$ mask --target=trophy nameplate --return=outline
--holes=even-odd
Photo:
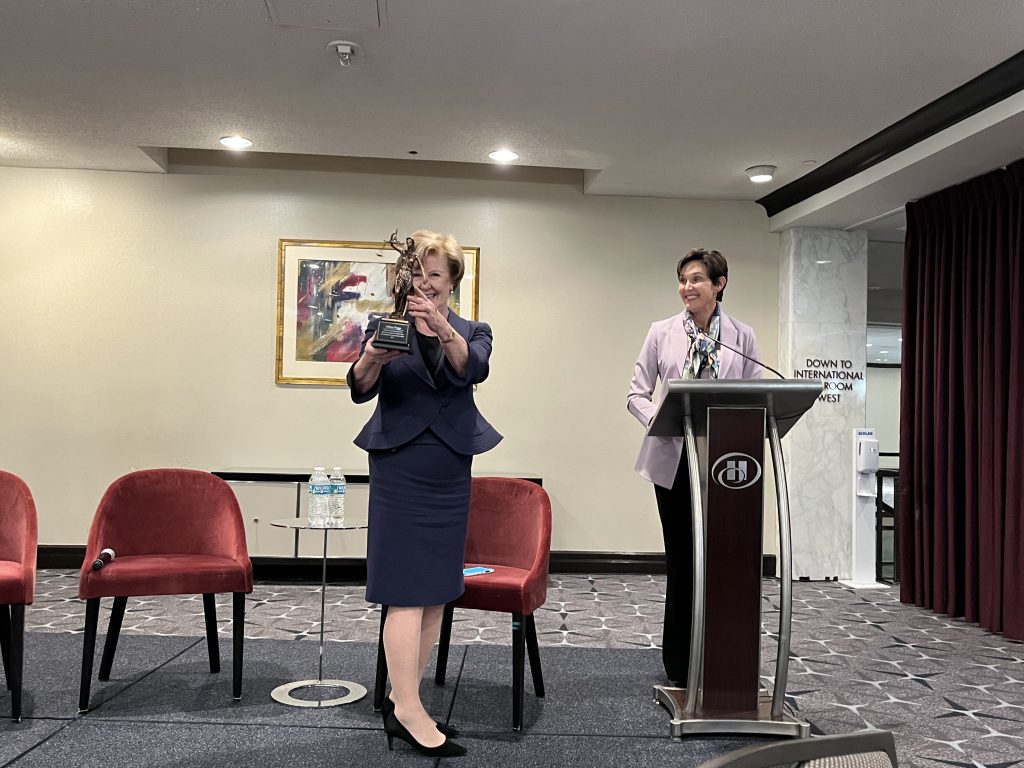
[[[411,351],[411,323],[404,319],[385,316],[380,318],[377,330],[373,340],[373,346],[377,348],[395,350],[407,352]]]

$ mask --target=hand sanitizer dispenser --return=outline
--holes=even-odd
[[[856,469],[859,474],[872,474],[876,473],[879,467],[879,445],[878,440],[872,437],[863,436],[859,436],[857,442]]]
[[[879,442],[874,429],[854,429],[852,439],[851,485],[852,495],[852,537],[851,570],[848,580],[844,578],[843,583],[854,588],[886,588],[885,584],[875,583],[875,512],[876,474],[879,468]]]

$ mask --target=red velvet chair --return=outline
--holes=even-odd
[[[245,595],[252,592],[252,566],[247,551],[243,522],[235,495],[226,482],[206,472],[186,469],[150,469],[131,473],[115,481],[105,492],[92,523],[80,577],[80,598],[87,601],[79,709],[87,712],[101,597],[114,597],[113,606],[98,677],[108,681],[128,596],[203,594],[210,672],[219,672],[220,663],[215,604],[215,593],[233,592],[233,699],[241,699],[241,686]],[[105,548],[113,549],[115,558],[97,571],[92,565]]]
[[[24,624],[25,606],[33,603],[34,595],[37,549],[37,517],[33,498],[26,484],[15,475],[0,470],[0,646],[7,688],[11,690],[11,715],[15,723],[21,721],[24,645]]]
[[[521,730],[524,688],[524,650],[528,650],[535,692],[538,697],[545,697],[533,612],[546,602],[546,596],[552,524],[550,501],[542,487],[526,480],[494,477],[473,477],[465,560],[467,567],[480,565],[494,568],[494,573],[466,577],[464,595],[444,608],[435,679],[436,684],[444,685],[454,607],[512,613],[513,682],[513,730]],[[378,710],[383,700],[386,674],[386,660],[380,643],[374,705]],[[381,633],[386,617],[386,609],[382,609]]]

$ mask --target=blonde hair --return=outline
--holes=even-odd
[[[411,233],[410,237],[414,240],[416,255],[421,258],[432,255],[443,255],[446,260],[453,288],[457,288],[464,275],[465,269],[463,250],[457,240],[450,234],[446,235],[430,230],[422,229]]]

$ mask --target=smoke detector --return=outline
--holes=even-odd
[[[346,40],[335,40],[327,44],[326,47],[333,50],[338,57],[340,66],[345,67],[351,66],[353,57],[357,55],[359,47],[356,43]]]

